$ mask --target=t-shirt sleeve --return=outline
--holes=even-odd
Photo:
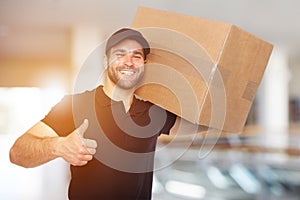
[[[167,119],[162,129],[161,130],[160,134],[167,134],[167,136],[170,132],[171,127],[172,128],[175,123],[177,117],[178,116],[168,111],[166,111],[167,115]]]
[[[48,125],[49,126],[60,136],[65,136],[71,133],[75,128],[72,111],[72,96],[70,95],[65,95],[63,99],[54,106],[50,111],[41,121]]]

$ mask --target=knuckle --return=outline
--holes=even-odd
[[[86,148],[82,145],[80,145],[77,150],[78,154],[86,154]]]
[[[82,154],[77,154],[76,156],[76,160],[80,161],[85,160],[82,158],[84,158]]]
[[[84,152],[83,148],[79,148],[78,151],[79,155],[83,154]]]

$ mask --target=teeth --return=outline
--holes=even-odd
[[[129,76],[134,74],[134,72],[130,71],[121,71],[121,73]]]

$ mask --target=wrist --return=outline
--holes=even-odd
[[[51,152],[52,156],[57,157],[61,157],[61,152],[60,154],[61,146],[63,143],[63,139],[65,138],[61,137],[57,136],[58,137],[54,137],[49,140],[51,140],[50,144],[51,142]]]

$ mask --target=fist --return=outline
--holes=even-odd
[[[96,153],[97,143],[95,140],[84,138],[84,134],[86,131],[88,127],[88,121],[86,118],[83,123],[76,129],[66,137],[60,138],[60,141],[59,141],[56,149],[58,156],[62,157],[63,159],[72,165],[77,166],[82,166],[88,163],[88,161],[92,160],[94,154]]]

